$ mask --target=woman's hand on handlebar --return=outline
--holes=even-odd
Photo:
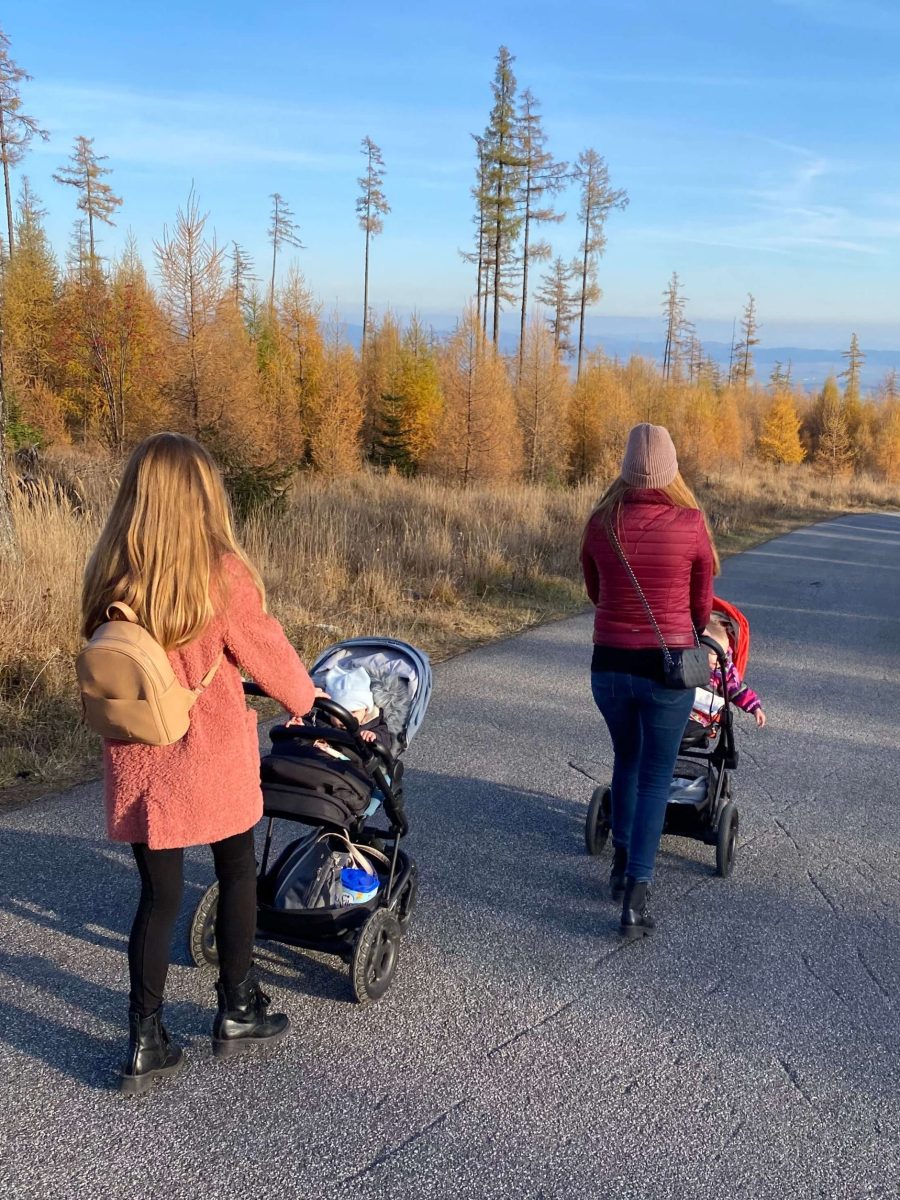
[[[305,722],[303,716],[293,715],[289,720],[285,722],[286,726],[302,726]],[[330,699],[330,695],[321,688],[314,687],[314,700],[320,698]]]

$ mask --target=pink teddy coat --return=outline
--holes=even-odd
[[[239,667],[292,714],[303,715],[310,710],[314,697],[313,682],[278,622],[264,611],[256,586],[243,563],[231,554],[223,560],[224,598],[221,610],[196,640],[168,654],[177,678],[184,687],[196,687],[221,652],[225,654],[214,679],[192,708],[189,732],[177,743],[160,747],[104,741],[105,794],[108,836],[115,841],[146,844],[152,849],[176,848],[218,841],[249,830],[262,816],[257,719],[245,703]]]

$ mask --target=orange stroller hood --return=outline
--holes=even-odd
[[[735,633],[732,643],[732,654],[735,667],[739,675],[743,677],[749,660],[750,642],[750,629],[748,620],[739,609],[720,597],[714,597],[712,607],[713,613],[724,617]]]

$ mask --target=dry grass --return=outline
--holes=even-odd
[[[598,488],[552,489],[511,485],[457,490],[432,481],[361,474],[337,485],[309,476],[297,481],[287,515],[270,521],[254,520],[244,530],[245,545],[264,572],[272,608],[307,661],[330,642],[363,633],[401,636],[440,657],[575,610],[585,603],[576,560],[580,530]],[[16,521],[21,547],[19,562],[3,567],[0,595],[0,786],[20,795],[68,782],[96,769],[96,742],[79,723],[71,660],[78,647],[78,605],[81,570],[115,486],[108,468],[96,465],[78,479],[87,510],[78,514],[51,492],[16,501]],[[727,553],[837,510],[898,506],[898,490],[863,480],[833,487],[803,469],[778,472],[755,467],[699,482],[720,547]]]

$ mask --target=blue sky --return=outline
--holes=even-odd
[[[103,231],[103,250],[113,252],[130,227],[147,257],[193,182],[221,242],[237,240],[255,255],[264,274],[269,194],[279,190],[294,209],[305,245],[299,262],[318,297],[352,318],[361,300],[361,236],[354,213],[361,140],[367,133],[384,149],[391,213],[373,251],[371,303],[434,317],[459,311],[472,291],[471,273],[457,253],[471,243],[472,132],[482,132],[490,104],[489,84],[499,44],[511,47],[520,86],[530,86],[540,100],[554,153],[569,160],[590,144],[607,158],[614,183],[629,190],[631,205],[610,219],[598,318],[654,317],[666,279],[677,269],[704,335],[727,336],[749,290],[757,296],[766,343],[842,345],[854,327],[871,348],[900,346],[900,79],[900,1],[885,0],[579,0],[559,6],[522,0],[440,5],[319,0],[292,3],[168,0],[147,4],[5,0],[2,18],[17,60],[33,75],[25,105],[53,134],[49,144],[36,147],[25,167],[45,205],[54,243],[64,248],[74,215],[74,195],[50,180],[79,133],[91,135],[115,172],[110,181],[126,201],[116,229]],[[575,250],[577,197],[561,200],[570,217],[548,236],[564,257]]]

